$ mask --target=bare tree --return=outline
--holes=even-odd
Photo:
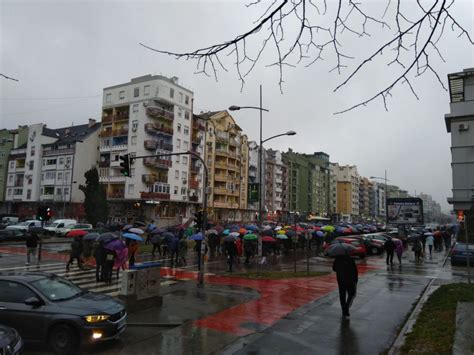
[[[8,76],[1,73],[0,72],[0,76],[6,79],[16,81],[18,82],[18,79],[13,78]]]
[[[249,30],[231,40],[187,52],[180,53],[153,48],[140,42],[145,48],[180,59],[197,60],[197,72],[209,76],[213,75],[217,79],[218,70],[229,71],[222,57],[233,57],[237,74],[243,88],[246,77],[250,74],[261,59],[264,52],[273,50],[271,54],[276,59],[266,65],[278,68],[280,90],[283,90],[284,67],[300,65],[310,66],[325,59],[329,56],[333,64],[329,70],[342,74],[343,68],[348,68],[344,79],[332,90],[336,92],[361,75],[363,70],[376,60],[383,60],[387,66],[397,65],[399,68],[394,78],[385,86],[376,90],[374,95],[354,105],[335,113],[343,113],[365,105],[377,99],[381,99],[387,111],[387,100],[391,95],[392,89],[399,84],[406,84],[417,99],[418,97],[409,79],[430,72],[436,77],[442,87],[447,90],[430,62],[430,56],[435,55],[445,62],[438,45],[447,28],[457,32],[458,37],[465,37],[471,45],[474,43],[470,35],[449,11],[456,0],[407,0],[402,5],[402,0],[387,0],[380,9],[379,14],[372,15],[366,5],[372,1],[341,0],[329,2],[325,0],[272,0],[271,3],[256,0],[245,6],[262,6],[262,13]],[[349,36],[352,42],[370,37],[374,30],[376,25],[376,32],[385,31],[386,36],[376,45],[375,49],[354,65],[349,66],[355,59],[351,54],[345,52],[342,37]],[[250,47],[258,49],[251,53]]]

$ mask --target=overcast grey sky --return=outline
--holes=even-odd
[[[421,100],[416,100],[405,84],[394,89],[386,113],[380,100],[343,115],[334,116],[333,112],[343,109],[370,96],[393,76],[384,64],[375,64],[338,94],[332,91],[344,77],[328,71],[335,65],[330,54],[319,64],[309,67],[285,68],[283,94],[279,90],[277,69],[264,66],[271,61],[272,51],[266,54],[263,61],[248,78],[242,92],[235,71],[219,72],[219,82],[202,75],[194,75],[196,62],[181,61],[149,51],[138,45],[140,41],[154,47],[178,51],[189,50],[232,38],[246,30],[261,13],[261,8],[247,7],[240,1],[93,1],[1,1],[1,55],[0,72],[18,78],[19,82],[0,80],[0,123],[2,128],[13,128],[21,124],[46,123],[52,128],[85,123],[89,117],[100,118],[102,88],[129,81],[133,77],[149,74],[178,75],[181,85],[193,89],[195,97],[195,111],[225,109],[231,105],[258,105],[258,85],[263,84],[263,105],[271,111],[264,118],[264,138],[291,129],[298,132],[297,136],[273,140],[266,146],[285,151],[290,147],[299,152],[326,151],[333,162],[357,165],[362,176],[382,176],[387,168],[389,181],[411,192],[429,192],[446,211],[450,208],[445,199],[451,195],[450,138],[444,125],[444,114],[449,112],[449,97],[430,73],[412,82]],[[448,73],[474,66],[473,48],[466,40],[447,30],[439,46],[446,61],[433,57],[432,64],[446,85]],[[232,114],[251,139],[258,139],[258,111],[240,111]],[[345,43],[348,52],[361,61],[377,41],[378,27],[371,27],[374,35],[369,40],[359,41],[355,38]],[[451,11],[472,35],[474,18],[472,1],[456,1]],[[371,1],[374,11],[383,11],[383,3]],[[359,62],[352,60],[343,74]],[[43,98],[88,97],[79,99],[45,99]],[[229,70],[233,59],[225,58]]]

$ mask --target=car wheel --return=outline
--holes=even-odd
[[[373,255],[380,254],[379,249],[376,247],[371,247],[371,248],[370,250]]]
[[[61,324],[54,327],[51,331],[49,337],[49,344],[55,353],[61,354],[65,354],[76,353],[79,343],[79,338],[77,334],[73,328],[65,324]]]

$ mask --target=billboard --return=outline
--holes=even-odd
[[[387,220],[389,224],[407,224],[414,225],[423,224],[423,203],[422,199],[418,198],[387,198]]]

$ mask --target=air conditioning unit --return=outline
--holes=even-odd
[[[459,125],[458,131],[465,131],[469,129],[469,125],[467,124],[462,123],[462,124]]]

